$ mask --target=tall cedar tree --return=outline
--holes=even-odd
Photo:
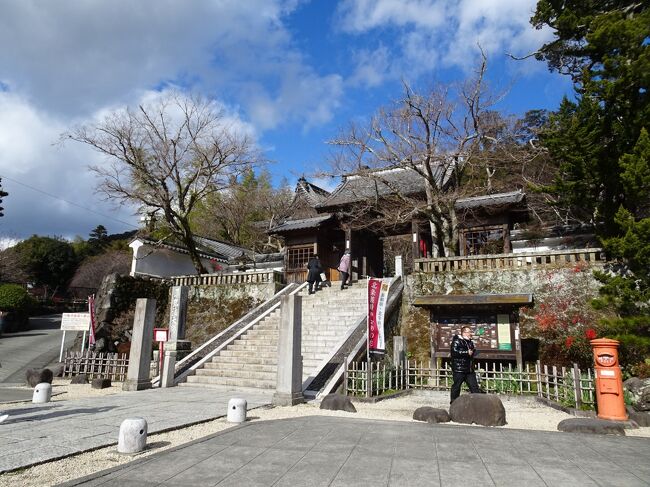
[[[549,69],[572,76],[578,101],[564,100],[542,136],[542,140],[561,169],[553,189],[563,202],[572,208],[575,220],[604,224],[599,229],[600,237],[610,258],[619,261],[620,265],[614,272],[597,275],[604,284],[598,304],[614,304],[620,318],[603,323],[603,332],[622,341],[623,359],[630,363],[639,362],[650,354],[650,215],[648,211],[650,198],[649,145],[647,132],[650,109],[648,89],[650,77],[650,3],[636,1],[540,0],[531,22],[536,28],[549,27],[554,30],[555,39],[542,47],[536,54],[537,59],[548,61]]]

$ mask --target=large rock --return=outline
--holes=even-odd
[[[349,397],[339,394],[329,394],[322,400],[320,405],[320,409],[332,410],[337,411],[344,411],[349,412],[356,413],[357,411],[355,407],[352,403]]]
[[[72,378],[70,384],[78,385],[83,384],[87,384],[89,383],[88,376],[85,374],[80,374],[73,377]]]
[[[470,394],[462,394],[451,404],[449,412],[452,421],[459,423],[468,424],[474,423],[485,426],[502,426],[506,424],[506,416],[505,409],[501,401],[498,396],[487,394]]]
[[[650,411],[650,378],[644,379],[640,379],[636,377],[632,377],[624,382],[624,387],[630,394],[632,398],[632,405],[636,411]]]
[[[64,367],[61,363],[60,365],[56,365],[49,367],[48,367],[52,372],[54,377],[63,377]]]
[[[99,389],[110,388],[112,384],[111,385],[111,380],[107,378],[96,378],[92,380],[91,387],[94,389]]]
[[[415,410],[413,414],[413,419],[417,421],[421,421],[431,423],[442,423],[449,422],[451,419],[449,415],[446,410],[427,406],[423,406]]]
[[[31,387],[35,387],[41,383],[47,383],[51,384],[54,376],[52,370],[46,368],[38,370],[32,369],[28,369],[26,372],[26,380],[27,384]]]
[[[624,423],[594,418],[571,418],[563,420],[559,423],[557,429],[564,432],[585,433],[591,434],[612,435],[618,435],[625,436]]]

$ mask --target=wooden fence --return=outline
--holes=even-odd
[[[430,273],[463,270],[478,270],[511,269],[550,268],[573,266],[580,262],[587,262],[592,265],[596,264],[603,265],[605,261],[605,256],[601,248],[588,248],[584,249],[576,249],[519,253],[498,254],[463,256],[440,258],[427,258],[415,259],[414,264],[415,271]]]
[[[215,285],[232,284],[255,283],[282,283],[284,276],[282,272],[273,270],[267,271],[245,272],[238,273],[226,274],[219,273],[213,274],[190,275],[184,276],[176,276],[171,278],[175,286],[186,285]]]
[[[97,378],[101,377],[110,379],[113,381],[125,381],[127,375],[129,360],[127,354],[107,353],[99,353],[87,351],[82,354],[81,352],[66,352],[64,356],[64,366],[63,377],[70,377],[82,374],[86,374],[89,379]]]
[[[592,369],[582,370],[575,364],[570,368],[543,365],[539,362],[527,365],[522,369],[507,365],[486,362],[477,365],[476,372],[480,386],[485,392],[492,393],[534,395],[548,399],[569,407],[582,408],[593,408],[595,403],[594,394],[594,378]],[[409,389],[449,390],[453,382],[453,376],[449,362],[440,367],[432,367],[431,363],[408,361],[401,367],[395,367],[379,362],[371,363],[371,374],[366,362],[349,364],[344,381],[347,395],[371,397]]]

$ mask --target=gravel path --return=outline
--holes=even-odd
[[[134,459],[157,453],[164,450],[223,430],[233,426],[222,418],[170,432],[148,435],[148,450],[135,456],[118,454],[114,446],[76,455],[65,459],[36,466],[20,471],[0,475],[0,487],[19,486],[49,486],[77,478],[105,469],[129,462]],[[448,409],[448,393],[427,391],[374,403],[355,403],[358,413],[350,413],[320,410],[317,405],[313,403],[284,408],[262,407],[249,412],[249,421],[262,421],[312,415],[320,415],[402,421],[412,421],[413,410],[421,406],[430,406]],[[544,405],[529,397],[517,397],[501,396],[508,423],[504,428],[556,431],[559,422],[572,416]],[[54,400],[64,400],[88,395],[89,389],[55,383],[55,391],[67,393],[55,397]],[[628,436],[650,437],[650,428],[641,428],[637,430],[625,430]],[[115,394],[120,392],[119,387],[103,390],[90,390],[93,395]]]

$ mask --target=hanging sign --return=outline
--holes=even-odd
[[[385,348],[384,321],[387,303],[388,293],[392,279],[385,280],[374,278],[368,278],[368,347],[370,351],[375,351],[384,352]]]

